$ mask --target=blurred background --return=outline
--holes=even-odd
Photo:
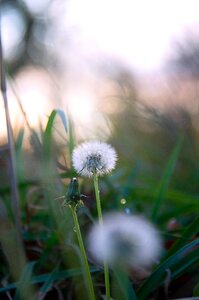
[[[153,174],[150,178],[158,179],[165,161],[173,148],[180,132],[186,135],[187,141],[183,150],[183,166],[179,169],[181,179],[177,179],[179,188],[186,181],[186,186],[195,191],[199,174],[198,163],[198,139],[199,121],[198,117],[199,101],[198,81],[199,77],[199,26],[198,2],[193,0],[153,1],[119,1],[70,0],[66,1],[56,0],[1,0],[1,22],[4,56],[7,71],[9,107],[15,136],[19,133],[21,127],[26,128],[26,147],[28,147],[29,128],[33,128],[37,130],[46,124],[50,112],[55,108],[61,108],[72,116],[75,126],[76,135],[79,141],[90,138],[109,140],[116,148],[119,153],[121,165],[130,162],[140,170],[142,174]],[[56,131],[59,142],[63,144],[67,141],[62,136],[62,127],[57,124]],[[6,134],[5,121],[1,123],[1,145],[5,144]],[[3,100],[1,101],[0,119],[4,120]]]
[[[114,147],[119,155],[116,169],[111,176],[106,176],[99,180],[103,211],[112,210],[123,211],[129,214],[140,213],[155,221],[163,237],[166,250],[181,234],[184,227],[198,217],[199,205],[198,183],[199,179],[199,23],[198,0],[99,0],[0,0],[2,42],[7,81],[7,90],[10,113],[14,136],[16,160],[15,168],[10,172],[9,149],[7,145],[7,133],[2,95],[0,97],[0,241],[3,246],[0,256],[1,263],[0,274],[2,278],[0,292],[12,289],[8,283],[18,281],[27,262],[28,267],[33,268],[33,262],[37,262],[34,274],[38,275],[48,273],[41,290],[47,294],[51,287],[54,293],[59,281],[59,289],[70,299],[74,299],[74,289],[78,290],[81,299],[86,299],[82,278],[78,277],[76,286],[70,278],[63,285],[61,280],[50,276],[59,269],[65,281],[71,268],[80,267],[74,236],[74,228],[69,209],[63,209],[61,197],[65,195],[71,177],[77,176],[71,166],[70,156],[75,145],[85,140],[92,139],[106,141]],[[96,214],[93,187],[90,179],[80,179],[81,193],[87,196],[84,201],[86,206],[78,210],[82,229],[85,233]],[[185,285],[185,281],[173,285],[173,295],[191,296],[198,277],[198,265],[189,271],[190,286]],[[20,230],[24,244],[19,248],[19,240],[14,241],[10,233],[15,219],[22,223]],[[9,190],[15,172],[19,196],[18,214]],[[196,226],[189,229],[189,234],[182,238],[181,243],[191,240],[198,231],[198,220]],[[34,299],[56,299],[53,293],[53,298],[37,297]],[[23,258],[19,269],[18,257]],[[71,131],[65,126],[67,122],[71,125]],[[26,254],[15,253],[17,248]],[[180,270],[183,263],[177,259]],[[50,113],[55,109],[59,109],[56,119],[56,112]],[[22,299],[32,299],[28,295]]]

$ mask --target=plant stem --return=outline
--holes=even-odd
[[[94,186],[96,199],[97,207],[98,217],[99,223],[103,228],[103,222],[102,213],[100,197],[98,181],[98,177],[96,173],[95,172],[93,177],[94,181]],[[108,265],[106,261],[104,261],[104,274],[105,280],[106,296],[106,300],[110,300],[110,287],[109,272]]]
[[[74,125],[73,119],[70,113],[68,112],[70,111],[67,111],[68,121],[68,125],[69,141],[69,146],[70,162],[72,168],[72,156],[75,145],[75,140]]]
[[[17,238],[19,243],[21,243],[21,216],[19,199],[18,186],[17,180],[16,169],[15,152],[13,136],[11,122],[9,109],[7,95],[6,79],[4,66],[3,61],[2,39],[1,38],[1,22],[0,24],[0,88],[2,96],[4,103],[6,122],[7,133],[8,143],[9,157],[8,155],[9,163],[9,172],[12,200],[13,209],[13,213],[15,217],[15,221],[17,232]]]
[[[88,263],[86,252],[84,246],[82,237],[78,220],[77,216],[76,209],[75,207],[70,206],[72,213],[73,218],[78,241],[82,258],[86,276],[87,280],[87,283],[90,300],[95,300],[95,295],[92,280]]]

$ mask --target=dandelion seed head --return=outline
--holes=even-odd
[[[73,150],[72,160],[74,168],[79,174],[88,177],[92,177],[95,172],[98,176],[101,176],[108,173],[114,169],[116,164],[117,156],[116,151],[108,144],[102,142],[96,141],[92,141],[94,142],[86,142],[81,144]]]
[[[104,259],[111,266],[117,265],[119,264],[127,267],[131,267],[135,268],[139,267],[147,267],[155,263],[159,256],[162,248],[161,241],[158,231],[154,227],[153,225],[143,218],[138,216],[132,216],[121,213],[112,213],[104,217],[103,228],[97,224],[93,226],[89,234],[88,241],[88,248],[92,255],[99,263],[103,263]]]

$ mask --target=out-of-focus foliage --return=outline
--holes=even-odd
[[[174,58],[172,59],[170,63],[172,68],[180,74],[184,74],[184,75],[193,77],[194,78],[198,78],[199,74],[199,45],[198,36],[193,36],[192,34],[189,36],[183,41],[176,43]]]
[[[107,123],[109,134],[105,136],[118,152],[118,162],[116,170],[109,176],[104,177],[100,182],[103,211],[119,210],[129,214],[142,214],[156,223],[161,232],[165,250],[162,260],[151,270],[131,270],[129,279],[118,276],[120,284],[128,289],[133,285],[139,300],[198,296],[198,230],[199,194],[198,189],[199,167],[198,84],[198,48],[197,43],[192,46],[185,46],[179,51],[176,65],[179,72],[165,93],[157,104],[169,102],[171,94],[176,104],[164,107],[154,106],[141,97],[142,91],[135,74],[110,59],[96,68],[103,76],[102,83],[109,88],[103,92],[100,85],[100,109]],[[41,126],[40,131],[29,125],[28,134],[21,128],[15,138],[16,164],[22,223],[22,242],[18,244],[14,223],[15,213],[12,208],[9,181],[9,167],[7,163],[8,149],[4,147],[0,148],[0,234],[1,238],[0,265],[1,284],[0,291],[3,299],[67,299],[87,299],[84,287],[79,251],[76,242],[74,228],[69,210],[62,206],[70,178],[76,175],[71,165],[70,157],[75,144],[81,140],[76,134],[77,124],[60,110],[54,110],[47,118],[45,125]],[[51,67],[57,70],[57,59],[52,53],[46,39],[52,24],[50,19],[45,19],[45,10],[38,12],[28,9],[24,1],[1,0],[1,12],[14,8],[19,11],[24,21],[22,38],[17,46],[18,51],[15,57],[7,61],[8,72],[12,74],[29,64]],[[79,209],[79,220],[85,240],[87,231],[96,216],[93,186],[89,179],[80,179],[81,193],[87,196],[84,200],[85,206]],[[88,254],[96,290],[99,297],[104,294],[103,277],[101,267],[96,266]],[[113,276],[113,295],[122,299],[123,295]],[[187,91],[182,96],[184,102],[180,104],[182,87],[186,86],[188,80],[189,84]],[[98,116],[92,113],[90,127]],[[95,137],[104,136],[101,127]],[[55,84],[57,99],[61,92]],[[191,105],[192,98],[193,94],[196,107]],[[56,82],[62,81],[59,76]],[[145,95],[146,100],[151,97]]]
[[[185,127],[182,122],[178,123],[168,115],[158,115],[146,109],[145,118],[135,116],[129,109],[124,112],[128,118],[121,115],[121,122],[119,128],[112,118],[112,136],[109,141],[117,149],[119,158],[118,165],[112,175],[103,178],[100,185],[103,210],[108,211],[115,210],[124,211],[128,214],[141,213],[155,221],[161,232],[165,247],[165,253],[160,262],[150,275],[146,270],[132,270],[131,282],[126,279],[120,282],[121,287],[120,296],[124,287],[129,289],[133,281],[138,299],[148,299],[150,294],[152,299],[162,299],[166,292],[174,297],[192,295],[193,291],[198,279],[197,263],[198,259],[198,240],[196,236],[198,229],[198,213],[199,209],[196,179],[198,168],[197,158],[194,154],[194,140],[190,138],[190,133],[193,129],[186,112],[178,111],[180,117],[186,116],[188,121]],[[0,192],[2,203],[6,208],[1,219],[2,229],[1,287],[0,291],[4,296],[6,292],[12,297],[18,294],[32,299],[33,295],[41,296],[45,299],[57,298],[59,294],[66,299],[86,299],[83,288],[81,265],[79,259],[79,253],[74,237],[73,226],[69,209],[62,207],[63,200],[59,197],[65,195],[69,179],[75,175],[70,165],[70,145],[74,143],[74,127],[70,129],[71,133],[69,136],[64,114],[59,111],[53,111],[49,117],[47,125],[39,134],[33,130],[31,134],[31,151],[23,150],[23,133],[16,140],[17,165],[22,217],[22,235],[24,246],[20,248],[25,258],[22,262],[21,269],[16,274],[15,265],[12,261],[14,254],[12,248],[14,244],[5,237],[12,233],[12,209],[10,205],[9,187],[2,187]],[[85,207],[79,208],[79,219],[82,230],[86,236],[87,228],[96,216],[96,211],[93,188],[89,179],[81,181],[81,192],[89,197],[85,199]],[[54,127],[57,128],[55,121],[60,115],[65,137],[65,144],[61,146],[56,142]],[[98,286],[97,281],[101,282],[101,269],[93,265],[92,270],[96,290],[103,295],[103,289]],[[189,283],[189,287],[185,289],[181,286],[185,275]],[[166,290],[164,286],[167,272],[171,272]],[[139,122],[143,125],[144,121],[150,129],[150,133],[143,127],[139,126]],[[117,295],[119,286],[115,285],[112,294]],[[158,203],[155,210],[155,216],[153,210],[155,203]]]
[[[24,66],[33,64],[45,67],[51,65],[55,62],[53,56],[50,55],[50,45],[47,44],[47,34],[51,25],[51,19],[46,15],[46,10],[51,1],[41,1],[41,3],[35,0],[35,5],[31,5],[31,1],[16,0],[2,0],[0,5],[2,20],[2,34],[3,38],[4,54],[7,61],[7,68],[10,74],[14,73]]]

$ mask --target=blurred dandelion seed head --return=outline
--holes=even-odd
[[[103,263],[104,259],[110,266],[121,265],[134,268],[147,267],[153,264],[158,259],[162,249],[161,240],[158,232],[153,225],[143,218],[138,216],[131,216],[120,213],[112,213],[104,216],[103,228],[97,224],[93,226],[89,234],[88,241],[88,248],[92,255],[99,263]]]
[[[74,169],[81,175],[88,177],[92,177],[95,172],[98,176],[101,176],[108,173],[114,169],[116,164],[117,156],[116,151],[108,144],[102,142],[96,141],[92,141],[94,142],[87,142],[83,143],[76,148],[74,150],[72,158]]]

